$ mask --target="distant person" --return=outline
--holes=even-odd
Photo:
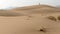
[[[39,4],[40,6],[40,3]]]

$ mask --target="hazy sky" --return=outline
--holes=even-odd
[[[14,7],[19,7],[23,6],[30,5],[38,4],[40,2],[42,4],[47,4],[56,6],[60,5],[60,0],[0,0],[0,9],[4,9]]]

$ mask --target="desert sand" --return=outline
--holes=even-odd
[[[12,10],[0,10],[0,34],[60,34],[60,22],[57,18],[59,15],[60,17],[60,9],[58,8],[46,5],[32,5],[34,6],[23,7],[19,8],[21,7],[10,9]],[[49,16],[54,16],[57,20],[58,21],[54,21],[47,18]],[[45,28],[46,32],[40,31],[38,31],[42,28]]]

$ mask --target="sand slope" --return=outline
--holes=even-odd
[[[52,20],[47,19],[48,16],[53,16],[57,18],[57,16],[59,16],[60,15],[60,12],[59,12],[60,10],[58,8],[55,8],[56,7],[42,6],[42,8],[40,8],[41,6],[38,6],[38,9],[37,6],[32,6],[32,9],[31,6],[30,7],[25,7],[24,9],[17,10],[17,9],[8,10],[8,15],[10,14],[11,15],[14,14],[15,15],[15,13],[18,13],[19,16],[16,17],[11,17],[11,16],[10,17],[7,17],[5,14],[7,14],[7,12],[0,11],[0,14],[4,14],[4,16],[0,16],[0,34],[60,34],[60,21],[58,20],[57,21],[52,21]],[[46,32],[40,32],[39,30],[40,30],[40,28],[42,28],[43,27],[46,28]],[[20,16],[21,14],[23,14],[23,16]],[[26,9],[26,8],[29,8],[29,9]],[[11,13],[13,13],[11,14]],[[34,8],[33,7],[34,7]],[[5,16],[6,16],[6,17]]]
[[[41,14],[41,13],[45,14],[49,13],[47,14],[52,13],[57,13],[58,12],[59,14],[60,10],[59,8],[58,8],[46,5],[32,5],[34,6],[23,7],[19,8],[21,7],[15,8],[9,11],[12,11],[24,14],[24,15],[35,14],[39,14],[37,13]]]

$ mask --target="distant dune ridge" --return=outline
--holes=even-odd
[[[46,5],[33,5],[31,6],[19,7],[12,9],[15,10],[29,10],[36,9],[47,8],[57,8],[52,6]]]
[[[14,12],[7,10],[0,10],[0,16],[22,16],[24,14],[21,14]]]
[[[60,12],[60,9],[52,6],[46,5],[32,5],[32,6],[20,7],[14,8],[10,10],[0,10],[0,16],[16,16],[25,15],[37,13],[37,14],[40,13],[46,13],[50,12],[48,13]]]

